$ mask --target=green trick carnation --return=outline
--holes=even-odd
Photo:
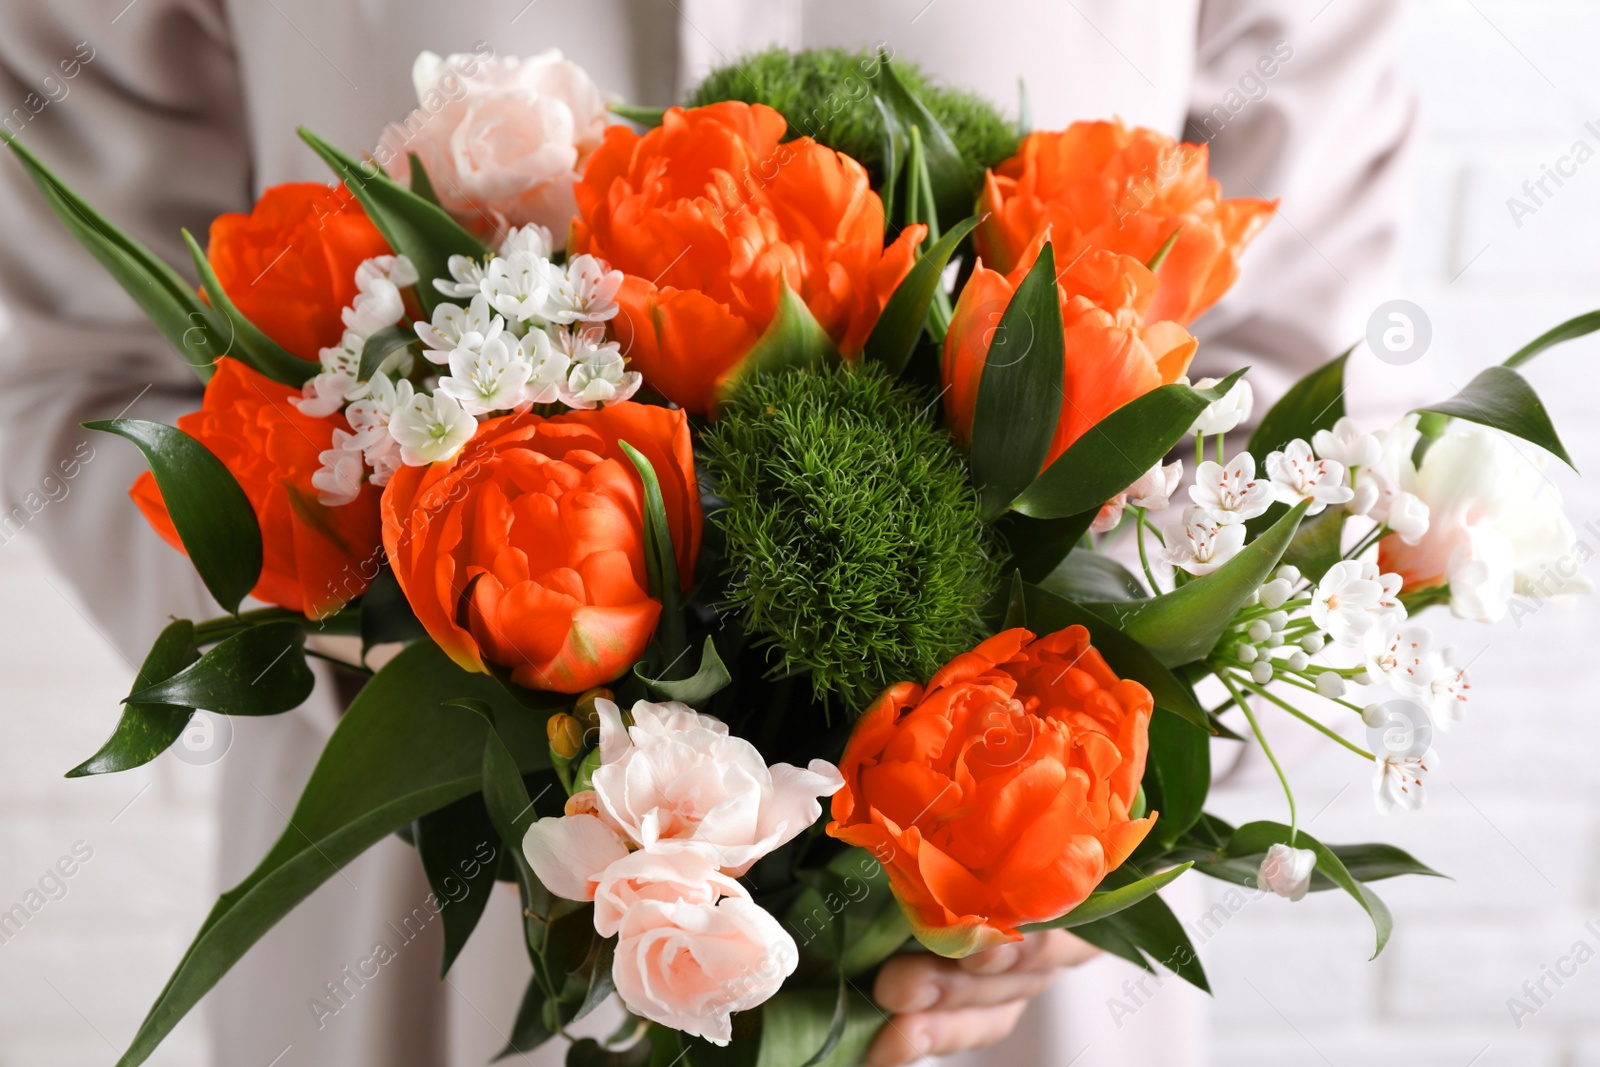
[[[884,686],[900,680],[926,681],[939,666],[987,635],[979,615],[997,588],[999,571],[995,540],[979,516],[976,494],[953,440],[931,422],[929,398],[910,386],[897,384],[873,364],[820,371],[789,371],[752,380],[723,405],[705,438],[707,466],[727,507],[711,516],[725,534],[725,562],[730,575],[726,604],[771,647],[776,675],[809,672],[816,693],[839,695],[853,712],[861,710]]]
[[[782,113],[788,124],[788,137],[808,136],[863,163],[876,187],[882,179],[882,123],[869,88],[880,60],[873,52],[828,48],[794,52],[776,48],[751,55],[711,73],[689,96],[688,107],[730,100],[765,104]],[[1015,128],[995,107],[973,92],[936,85],[913,64],[896,60],[895,69],[907,87],[920,97],[971,165],[974,177],[1014,154],[1020,142]]]

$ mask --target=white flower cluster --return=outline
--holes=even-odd
[[[354,501],[364,480],[384,486],[400,465],[425,465],[451,458],[474,436],[479,418],[556,402],[572,409],[589,409],[630,399],[641,385],[641,374],[629,370],[617,344],[606,339],[604,323],[619,312],[616,296],[624,276],[588,254],[555,264],[551,233],[540,225],[513,230],[486,263],[458,255],[448,259],[451,278],[432,280],[439,292],[467,303],[440,302],[429,321],[412,323],[424,356],[441,369],[421,390],[411,382],[414,362],[410,346],[399,344],[368,381],[359,375],[363,350],[372,335],[407,319],[401,288],[418,283],[417,270],[403,255],[366,260],[355,274],[359,294],[343,315],[347,329],[338,347],[320,351],[322,371],[306,383],[296,405],[307,414],[324,418],[344,408],[352,431],[335,430],[332,448],[320,454],[322,466],[311,479],[323,504],[333,506]]]

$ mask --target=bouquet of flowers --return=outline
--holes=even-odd
[[[1516,368],[1549,346],[1600,327],[1600,312],[1557,326],[1447,399],[1372,433],[1344,415],[1344,354],[1304,378],[1254,423],[1246,371],[1190,383],[1191,322],[1225,294],[1273,202],[1222,198],[1203,148],[1110,121],[1036,132],[880,53],[772,51],[713,74],[681,108],[608,106],[585,72],[556,55],[419,57],[417,110],[359,159],[301,130],[337,182],[269,187],[249,214],[217,218],[204,248],[187,234],[199,290],[75,195],[17,140],[7,139],[60,219],[122,284],[206,384],[201,409],[170,426],[124,418],[90,424],[140,447],[150,465],[131,495],[154,529],[189,558],[225,615],[167,625],[145,659],[112,737],[71,775],[121,771],[156,758],[197,712],[270,716],[299,706],[316,683],[307,657],[333,658],[364,677],[277,844],[211,911],[120,1063],[137,1064],[268,928],[360,852],[393,833],[414,844],[442,916],[447,972],[499,880],[517,888],[533,973],[507,1051],[535,1048],[615,994],[630,1020],[610,1041],[575,1040],[568,1063],[856,1063],[884,1018],[859,989],[892,953],[921,950],[958,957],[1053,927],[1206,988],[1201,962],[1157,890],[1189,870],[1289,897],[1338,889],[1370,916],[1380,952],[1392,923],[1371,882],[1434,870],[1388,844],[1324,845],[1296,825],[1293,795],[1258,719],[1287,714],[1370,763],[1379,809],[1422,805],[1436,734],[1463,716],[1469,675],[1413,618],[1431,605],[1493,623],[1518,592],[1583,593],[1560,496],[1512,437],[1569,461],[1542,404]],[[1212,744],[1260,745],[1283,781],[1289,817],[1232,826],[1206,813]]]

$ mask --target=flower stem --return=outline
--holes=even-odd
[[[1244,696],[1235,685],[1233,680],[1226,671],[1217,671],[1216,675],[1230,692],[1246,718],[1251,730],[1277,775],[1285,794],[1289,809],[1291,834],[1289,839],[1292,846],[1297,830],[1297,815],[1294,797],[1286,775],[1276,758]]]
[[[1344,738],[1339,734],[1260,686],[1241,677],[1237,679],[1240,685],[1266,699],[1363,758],[1370,761],[1375,758],[1372,754]]]
[[[1143,572],[1148,582],[1152,596],[1159,595],[1161,591],[1156,581],[1148,560],[1144,538],[1146,523],[1145,515],[1147,510],[1142,507],[1136,507],[1137,544],[1139,557]]]

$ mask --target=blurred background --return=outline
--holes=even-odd
[[[1193,909],[1191,934],[1214,984],[1212,1062],[1231,1066],[1402,1062],[1411,1067],[1583,1067],[1600,1064],[1600,844],[1600,712],[1594,694],[1600,600],[1569,609],[1527,601],[1505,625],[1478,628],[1430,611],[1426,621],[1471,664],[1476,689],[1467,721],[1436,742],[1442,758],[1425,811],[1382,818],[1374,811],[1368,766],[1333,745],[1307,746],[1294,773],[1303,826],[1326,841],[1391,840],[1455,880],[1402,879],[1377,886],[1396,916],[1394,939],[1375,963],[1369,921],[1343,894],[1319,894],[1299,903],[1227,894],[1228,886],[1199,878],[1212,910]],[[44,566],[35,535],[26,529],[0,546],[0,696],[7,712],[0,752],[0,912],[35,890],[48,901],[21,929],[0,928],[0,1066],[106,1064],[138,1022],[220,887],[213,885],[215,767],[166,756],[138,771],[68,782],[60,774],[95,750],[110,730],[133,673]],[[1600,81],[1593,70],[1600,6],[1591,0],[1436,0],[1413,4],[1401,61],[1423,107],[1403,272],[1386,298],[1412,301],[1432,325],[1430,347],[1402,373],[1358,348],[1362,390],[1427,376],[1442,397],[1546,328],[1600,302]],[[1600,426],[1594,399],[1600,340],[1586,339],[1545,354],[1529,371],[1580,469],[1600,471]],[[1553,464],[1546,471],[1564,492],[1585,561],[1600,547],[1600,485]],[[1282,815],[1277,786],[1250,782],[1216,793],[1212,808],[1231,821]],[[1195,996],[1172,977],[1130,985],[1104,1007],[1110,1020],[1132,1028],[1152,998]],[[201,1016],[186,1019],[150,1063],[204,1067]],[[1564,176],[1533,199],[1525,187],[1559,166]]]

